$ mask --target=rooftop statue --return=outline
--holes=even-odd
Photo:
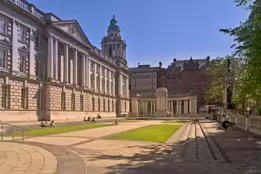
[[[159,65],[160,69],[162,66],[162,62],[160,60]]]

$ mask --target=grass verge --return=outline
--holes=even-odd
[[[119,120],[119,123],[127,123],[136,122],[140,122],[140,120]]]
[[[109,137],[110,139],[125,140],[133,140],[151,142],[162,143],[166,142],[169,138],[171,136],[182,126],[174,125],[153,125],[151,126],[150,126],[132,131],[125,133],[124,133]]]
[[[47,128],[42,128],[33,130],[29,130],[25,131],[25,136],[43,136],[57,134],[69,132],[84,130],[89,129],[99,128],[104,127],[111,126],[114,124],[86,124],[86,125],[68,126],[63,127]],[[17,132],[16,131],[15,136],[21,136],[22,134],[22,132]]]
[[[189,122],[187,121],[166,121],[162,123],[173,124],[183,124]]]

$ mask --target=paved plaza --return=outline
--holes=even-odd
[[[235,129],[224,132],[216,129],[217,123],[205,120],[201,120],[201,124],[195,124],[187,123],[182,127],[165,143],[155,143],[125,140],[112,140],[107,138],[108,136],[156,124],[163,124],[162,121],[147,121],[123,123],[119,125],[79,131],[43,137],[26,138],[25,142],[13,141],[4,141],[0,143],[0,174],[27,174],[34,173],[49,174],[53,173],[70,174],[98,174],[107,173],[111,174],[120,173],[170,173],[185,174],[220,173],[224,174],[237,173],[261,173],[261,137]]]

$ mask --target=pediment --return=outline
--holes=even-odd
[[[71,36],[80,41],[84,44],[90,47],[92,47],[92,46],[89,40],[85,34],[77,21],[60,21],[62,22],[58,21],[60,22],[54,22],[53,25],[54,26],[61,30],[62,30]]]

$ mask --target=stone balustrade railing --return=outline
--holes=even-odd
[[[46,19],[45,18],[45,16],[43,12],[38,9],[33,5],[29,3],[25,0],[7,0],[7,2],[10,2],[20,7],[28,12],[32,14],[38,18],[42,20]]]
[[[228,114],[233,122],[235,122],[238,128],[242,129],[246,131],[261,135],[261,116],[252,116],[242,115],[237,113],[233,113],[228,111],[225,113]]]

